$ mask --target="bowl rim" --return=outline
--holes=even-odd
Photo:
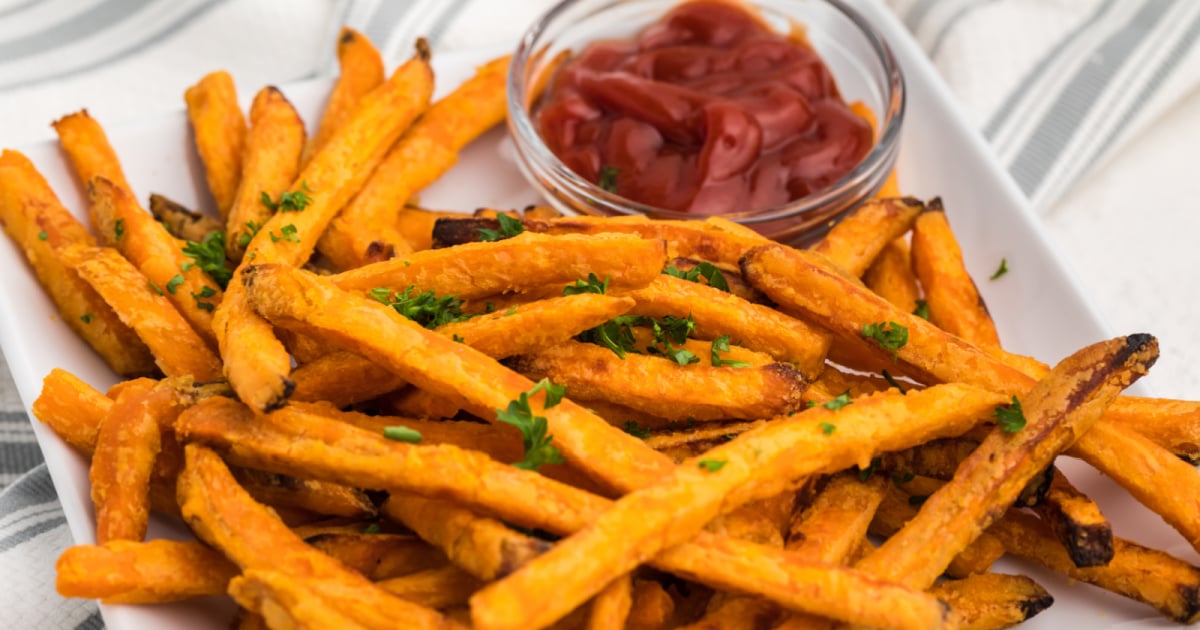
[[[535,48],[540,38],[561,15],[582,0],[562,0],[542,14],[523,34],[512,57],[506,81],[507,121],[521,163],[532,158],[557,178],[555,184],[591,201],[605,214],[642,215],[658,219],[694,219],[716,216],[744,223],[758,223],[806,215],[838,203],[875,178],[882,184],[887,175],[879,176],[880,166],[895,156],[907,101],[907,91],[902,71],[890,47],[880,32],[859,12],[843,0],[802,0],[830,6],[853,24],[865,38],[874,54],[874,61],[881,65],[885,89],[883,114],[877,141],[855,167],[835,182],[804,197],[770,208],[713,214],[701,214],[652,206],[612,193],[585,179],[566,166],[546,145],[537,130],[525,102],[527,96],[523,79],[527,65],[540,54]],[[529,168],[522,163],[522,171],[529,177]],[[744,1],[754,9],[754,0]],[[525,156],[526,151],[532,152],[532,157]],[[534,181],[535,188],[544,185]]]

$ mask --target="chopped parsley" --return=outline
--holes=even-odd
[[[711,346],[711,365],[715,367],[726,366],[736,368],[743,368],[748,367],[752,364],[743,361],[720,358],[719,352],[731,352],[730,335],[726,334],[719,337],[713,340]]]
[[[264,191],[261,192],[260,199],[264,206],[274,211],[285,212],[299,212],[303,210],[312,203],[312,197],[307,194],[313,192],[303,180],[301,183],[301,189],[291,192],[284,192],[280,194],[280,198],[278,202],[273,201],[268,193]]]
[[[1014,433],[1019,431],[1025,427],[1026,421],[1021,404],[1017,397],[1014,394],[1011,405],[1004,407],[997,407],[994,412],[994,418],[998,427],[1003,431],[1007,433]]]
[[[484,228],[478,228],[481,241],[497,241],[507,239],[525,232],[524,226],[521,220],[511,217],[503,213],[501,213],[496,216],[499,223],[499,229],[495,230]]]
[[[239,237],[237,243],[239,247],[245,248],[258,233],[263,226],[252,220],[244,223],[246,230]]]
[[[1002,258],[999,266],[995,272],[990,276],[989,280],[995,280],[1005,275],[1008,271],[1007,263],[1006,258]]]
[[[516,305],[512,306],[503,313],[504,317],[512,316],[518,312],[518,309]]]
[[[690,314],[686,319],[668,315],[661,320],[657,320],[653,318],[648,319],[653,331],[653,343],[646,349],[650,354],[657,354],[672,359],[679,365],[684,366],[701,360],[695,354],[674,344],[684,344],[689,335],[694,331],[695,323]]]
[[[730,293],[730,287],[722,271],[713,264],[706,262],[699,262],[691,270],[683,271],[672,265],[667,266],[661,273],[693,282],[699,282],[699,278],[704,278],[710,287]]]
[[[825,408],[835,411],[854,403],[849,396],[849,389],[847,391],[821,405]]]
[[[123,236],[125,232],[124,225],[124,219],[116,219],[114,226],[114,237],[115,241],[119,242]]]
[[[215,305],[210,302],[206,302],[203,300],[212,297],[216,295],[216,291],[210,287],[204,285],[198,293],[191,293],[191,297],[195,300],[197,308],[210,312],[214,311]]]
[[[908,329],[902,325],[890,321],[862,325],[861,337],[874,340],[883,348],[892,351],[894,362],[898,358],[898,350],[908,342]]]
[[[886,370],[882,370],[882,375],[885,380],[893,387],[897,389],[902,395],[906,395],[906,391],[896,379]]]
[[[538,470],[543,464],[564,462],[561,452],[551,443],[553,437],[548,434],[548,425],[545,417],[533,415],[529,402],[529,396],[542,389],[546,392],[544,408],[547,409],[557,405],[565,394],[565,387],[553,385],[548,379],[542,379],[528,392],[522,392],[517,400],[511,401],[506,410],[496,410],[498,421],[516,426],[522,433],[525,451],[524,458],[513,465],[519,468],[529,470]]]
[[[415,286],[411,285],[402,292],[393,292],[384,286],[370,290],[369,295],[381,303],[391,306],[396,312],[428,329],[435,329],[444,324],[466,320],[470,317],[462,312],[463,301],[457,299],[455,295],[438,297],[432,290],[418,293]]]
[[[930,317],[930,313],[928,303],[924,300],[918,299],[916,302],[916,306],[912,314],[928,321]]]
[[[640,427],[636,421],[629,420],[625,422],[623,428],[624,432],[641,439],[645,439],[651,436],[649,431]]]
[[[702,460],[698,462],[700,468],[709,472],[716,472],[723,468],[727,464],[727,460]]]
[[[836,429],[836,425],[826,422],[822,422],[818,425],[824,435],[831,435]]]
[[[581,333],[578,338],[581,341],[606,347],[613,351],[619,358],[624,359],[628,352],[637,353],[636,339],[631,328],[643,322],[641,316],[623,315]]]
[[[403,426],[388,426],[384,428],[383,436],[390,440],[411,443],[419,443],[422,439],[421,433],[413,429]]]
[[[232,276],[232,272],[227,265],[225,255],[225,232],[215,231],[205,235],[201,242],[188,241],[182,250],[185,256],[191,257],[193,261],[183,263],[180,270],[185,272],[194,266],[209,275],[222,289],[226,288]]]
[[[564,287],[562,295],[566,296],[589,293],[600,294],[606,294],[610,279],[607,275],[602,282],[594,273],[589,273],[586,281],[581,279],[575,281],[574,284]]]
[[[607,192],[616,194],[617,190],[617,181],[619,174],[619,170],[616,166],[606,165],[601,168],[599,177],[598,186]]]
[[[151,280],[148,280],[148,286],[152,291],[161,296],[164,295],[164,290]]]
[[[91,313],[84,313],[79,319],[85,324],[89,324],[95,316]]]
[[[278,236],[273,232],[268,232],[272,242],[286,241],[293,243],[301,243],[297,228],[294,224],[288,224],[280,227],[280,235]]]
[[[48,239],[48,233],[44,230],[39,232],[37,236],[38,238],[39,239],[44,241]]]
[[[166,283],[165,287],[168,293],[175,295],[179,286],[185,282],[184,276],[180,274],[176,274]]]

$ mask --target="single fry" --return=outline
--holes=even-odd
[[[155,220],[164,226],[170,234],[182,240],[189,241],[201,242],[211,233],[222,230],[224,226],[223,222],[208,215],[190,209],[160,194],[152,193],[149,199],[149,209]]]
[[[87,230],[61,204],[42,176],[25,156],[15,151],[5,150],[0,155],[0,222],[9,236],[25,255],[41,285],[57,308],[64,323],[99,354],[116,373],[123,376],[142,376],[156,372],[154,358],[132,329],[125,325],[104,299],[59,258],[57,252],[71,245],[91,246],[96,243]]]
[[[101,423],[89,472],[90,490],[96,513],[96,540],[99,545],[114,540],[142,541],[145,537],[150,509],[149,488],[155,461],[161,447],[158,415],[169,415],[174,402],[173,392],[156,387],[157,383],[149,379],[139,379],[137,386],[124,389]]]
[[[348,613],[320,597],[323,585],[316,581],[309,583],[285,572],[255,569],[247,571],[230,582],[228,592],[239,605],[252,612],[261,615],[266,625],[271,628],[293,628],[297,630],[318,630],[322,628],[345,628],[349,630],[364,630],[373,626],[359,623]]]
[[[320,250],[339,268],[345,270],[361,266],[367,262],[391,258],[393,254],[403,256],[413,250],[396,229],[397,211],[419,190],[433,182],[456,162],[458,153],[467,143],[505,119],[505,84],[509,58],[505,56],[480,67],[475,76],[432,105],[400,139],[374,171],[358,193],[331,223],[328,231],[321,237]]]
[[[64,597],[99,599],[107,604],[162,603],[224,593],[229,580],[237,575],[238,569],[220,553],[198,542],[182,542],[159,539],[146,542],[115,540],[99,545],[78,545],[67,548],[60,556],[56,564],[56,591]]]
[[[305,402],[328,401],[339,407],[343,407],[373,399],[404,386],[404,380],[365,358],[350,352],[336,351],[299,366],[290,374],[295,387],[290,396],[292,400]]]
[[[519,357],[510,362],[511,367],[535,381],[545,377],[566,386],[571,395],[587,400],[605,400],[662,418],[681,422],[693,417],[697,421],[767,418],[797,410],[801,407],[801,395],[806,385],[804,377],[788,363],[774,363],[760,367],[714,367],[703,363],[681,366],[667,358],[628,353],[623,359],[609,349],[595,344],[568,341],[533,354]],[[693,394],[699,390],[707,393],[702,399],[697,399]],[[664,388],[662,383],[672,383],[671,387]]]
[[[858,277],[863,275],[886,246],[908,231],[924,208],[924,204],[914,198],[901,198],[881,199],[876,198],[866,202],[836,224],[811,250],[825,257],[852,276]]]
[[[899,309],[908,312],[914,312],[918,307],[918,301],[921,295],[915,274],[912,269],[910,243],[902,237],[891,241],[879,254],[863,276],[863,280],[867,287]]]
[[[391,593],[408,601],[434,609],[442,609],[465,605],[471,595],[483,584],[479,579],[453,565],[446,565],[441,567],[425,570],[402,576],[379,581],[378,585]]]
[[[1122,396],[1117,399],[1105,414],[1105,419],[1135,431],[1192,464],[1200,463],[1200,403],[1191,401]]]
[[[143,273],[147,280],[163,290],[165,296],[212,351],[216,349],[216,339],[212,326],[212,312],[223,297],[222,288],[183,254],[183,243],[173,237],[141,207],[127,190],[119,187],[103,177],[99,176],[87,183],[93,222],[104,239]]]
[[[236,195],[226,217],[225,249],[230,260],[240,261],[249,242],[276,210],[267,203],[275,204],[280,212],[303,212],[307,204],[306,182],[302,181],[298,190],[288,188],[296,178],[306,135],[303,122],[285,96],[274,86],[266,86],[256,96],[250,108],[250,128],[245,138],[239,182]],[[295,199],[283,198],[284,194],[293,195]]]
[[[205,176],[217,208],[222,218],[226,217],[234,201],[241,175],[241,162],[247,127],[245,118],[237,102],[237,96],[232,77],[226,71],[217,71],[207,75],[184,93],[188,115],[197,149],[205,168]]]
[[[908,483],[901,484],[901,488],[891,488],[875,512],[869,530],[871,534],[885,539],[895,534],[917,515],[918,510],[916,505],[927,499],[932,490],[916,492]],[[947,575],[960,578],[987,572],[1005,553],[1005,546],[997,539],[985,531],[954,556],[945,569]]]
[[[963,618],[963,627],[981,630],[1007,628],[1021,623],[1033,617],[1050,606],[1054,600],[1048,591],[1027,576],[995,573],[983,573],[959,579],[942,581],[930,589],[930,593],[949,604]]]
[[[33,414],[76,450],[89,456],[95,450],[100,424],[115,402],[69,372],[55,367],[44,379],[42,391],[32,405]]]
[[[935,199],[917,219],[913,228],[912,245],[912,265],[923,289],[929,309],[929,318],[931,322],[950,333],[983,348],[1000,347],[1000,341],[995,325],[980,294],[965,266],[960,247],[951,229],[940,199]]]
[[[612,628],[624,628],[631,612],[633,600],[632,587],[632,577],[627,574],[614,580],[592,599],[585,628],[589,630],[606,630]]]
[[[1052,479],[1045,497],[1034,509],[1050,527],[1058,539],[1068,551],[1077,568],[1107,565],[1114,555],[1112,526],[1093,500],[1073,486],[1059,470],[1053,468]]]
[[[305,148],[302,162],[306,164],[312,156],[327,144],[336,131],[342,127],[351,116],[353,109],[364,96],[383,82],[385,78],[385,70],[381,54],[367,37],[351,28],[343,26],[339,34],[336,51],[340,68],[340,74],[331,92],[317,132]]]
[[[320,533],[302,536],[306,543],[353,569],[374,581],[384,580],[446,566],[446,558],[441,552],[417,537],[407,534],[371,533],[358,522],[352,531]],[[301,535],[298,527],[296,534]]]
[[[53,124],[62,148],[67,155],[78,177],[80,185],[86,187],[95,177],[103,177],[131,194],[132,190],[123,172],[119,160],[102,127],[85,109],[58,119]],[[93,225],[98,227],[93,216]]]
[[[376,513],[375,506],[362,491],[341,485],[306,479],[302,479],[250,469],[238,469],[233,471],[238,481],[255,500],[270,506],[302,509],[315,514],[353,518],[373,517]]]
[[[133,329],[154,354],[156,363],[166,376],[191,376],[198,381],[212,381],[221,377],[221,362],[207,347],[203,341],[163,294],[162,287],[153,284],[114,249],[82,246],[71,246],[59,253],[62,257],[78,274],[110,304],[124,323]]]

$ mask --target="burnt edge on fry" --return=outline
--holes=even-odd
[[[1072,540],[1078,543],[1066,546],[1069,557],[1076,567],[1083,568],[1105,566],[1111,561],[1115,552],[1113,544],[1113,532],[1108,523],[1100,524],[1083,525],[1072,519],[1059,517],[1050,521],[1058,540]]]
[[[1041,596],[1023,600],[1018,605],[1021,612],[1024,616],[1024,620],[1030,619],[1051,606],[1054,602],[1054,597],[1047,592]]]
[[[393,258],[395,254],[394,245],[381,241],[372,241],[368,246],[365,252],[364,258],[366,263],[371,263],[384,261]]]
[[[432,234],[433,248],[437,249],[479,241],[481,234],[480,229],[500,230],[498,219],[467,217],[461,218],[443,217],[435,221]]]
[[[531,536],[521,539],[519,546],[513,540],[505,540],[502,544],[502,562],[497,568],[497,572],[494,579],[498,580],[507,576],[523,566],[531,558],[540,555],[548,551],[553,547],[555,543]]]
[[[1098,383],[1111,377],[1111,372],[1122,367],[1135,355],[1146,351],[1148,346],[1157,346],[1157,339],[1152,335],[1144,333],[1134,333],[1124,337],[1125,344],[1120,350],[1114,353],[1107,366],[1100,366],[1092,371],[1090,378],[1081,384],[1068,395],[1068,408],[1074,408],[1082,404],[1095,389]],[[1152,354],[1144,359],[1138,369],[1139,375],[1153,366],[1159,357],[1156,349]]]

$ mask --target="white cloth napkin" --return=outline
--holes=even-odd
[[[1200,139],[1200,46],[1200,3],[1193,0],[888,0],[932,58],[961,105],[976,123],[1037,209],[1104,316],[1121,332],[1148,330],[1163,339],[1163,358],[1149,382],[1159,394],[1182,397],[1200,395],[1200,332],[1188,317],[1200,294],[1192,236],[1200,232],[1200,215],[1190,197],[1195,175],[1194,143]],[[57,117],[84,107],[112,128],[181,108],[184,89],[209,70],[227,68],[246,97],[263,84],[280,84],[336,72],[333,42],[339,25],[348,24],[370,36],[392,66],[404,57],[417,34],[429,37],[436,51],[513,44],[520,33],[551,2],[478,0],[203,1],[199,0],[0,0],[0,146],[13,147],[53,137],[48,124]],[[92,602],[63,600],[53,592],[53,561],[70,538],[43,466],[0,495],[0,628],[99,628],[103,625]],[[7,372],[0,363],[0,488],[41,460]]]

